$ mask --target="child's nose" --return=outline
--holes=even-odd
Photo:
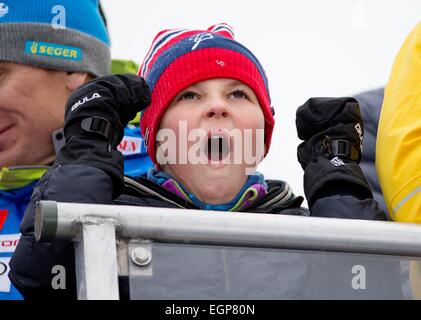
[[[230,115],[228,107],[226,103],[218,99],[217,101],[213,101],[208,104],[210,105],[206,108],[205,112],[205,116],[208,118],[226,118]]]

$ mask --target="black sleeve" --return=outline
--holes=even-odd
[[[310,208],[311,216],[320,217],[351,219],[374,220],[379,220],[383,221],[387,220],[386,215],[379,207],[377,202],[374,200],[369,198],[365,199],[359,199],[352,195],[337,195],[339,194],[317,199],[314,204]]]
[[[94,203],[101,204],[111,204],[113,191],[111,178],[104,172],[97,168],[85,165],[56,165],[43,176],[35,188],[20,227],[22,235],[17,247],[10,262],[10,268],[9,277],[14,286],[19,290],[25,299],[61,299],[76,298],[75,262],[73,242],[57,241],[49,243],[43,243],[35,241],[34,232],[35,206],[38,200],[52,200],[60,202]],[[54,276],[51,269],[56,265],[64,266],[66,273],[66,289],[53,289],[51,284]]]

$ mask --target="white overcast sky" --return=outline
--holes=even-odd
[[[421,1],[417,0],[233,0],[214,0],[210,1],[192,0],[101,0],[106,15],[111,36],[113,58],[130,59],[140,63],[149,48],[152,40],[159,30],[171,28],[193,28],[204,29],[221,21],[232,25],[237,39],[253,51],[265,68],[269,79],[272,101],[276,111],[276,124],[270,152],[258,169],[268,178],[276,178],[288,181],[296,193],[303,195],[302,180],[303,173],[296,157],[296,147],[299,143],[295,127],[295,110],[312,96],[347,96],[384,85],[387,81],[394,58],[406,36],[421,18]]]

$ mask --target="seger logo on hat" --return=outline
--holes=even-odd
[[[9,10],[8,6],[4,3],[0,3],[0,18],[4,17],[8,12]]]
[[[51,43],[32,41],[34,40],[27,40],[25,43],[25,51],[24,49],[25,54],[33,55],[46,56],[50,57],[57,58],[72,60],[82,60],[82,51],[80,48]]]

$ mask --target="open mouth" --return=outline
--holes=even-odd
[[[206,156],[210,161],[217,162],[224,160],[228,156],[230,152],[230,142],[228,137],[224,134],[220,133],[211,134],[209,138],[205,141],[205,146],[204,150]]]

